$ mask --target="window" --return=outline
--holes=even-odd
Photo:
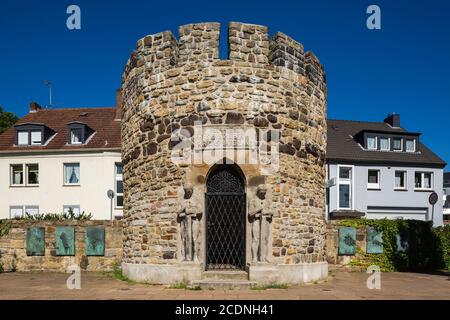
[[[76,185],[80,184],[80,164],[78,163],[65,163],[64,166],[64,184],[67,185]]]
[[[71,144],[82,144],[82,129],[80,128],[73,128],[75,129],[71,129],[71,135],[70,133],[71,140],[70,138]]]
[[[68,214],[71,209],[73,211],[71,212],[77,216],[81,215],[80,214],[80,206],[78,205],[64,205],[63,208],[63,212],[64,214]]]
[[[21,206],[10,206],[10,219],[19,218],[23,217],[23,207]]]
[[[368,136],[367,139],[367,149],[372,150],[376,150],[377,148],[377,140],[375,136]]]
[[[379,181],[380,175],[380,171],[378,170],[368,170],[368,183],[367,188],[372,189],[379,189],[380,187]]]
[[[18,145],[28,145],[29,143],[28,137],[29,139],[28,131],[18,131]]]
[[[429,172],[416,172],[415,175],[415,188],[417,189],[421,189],[428,190],[432,189],[432,185],[433,183],[432,178],[433,180],[433,174]]]
[[[23,165],[21,164],[14,164],[12,165],[11,166],[11,185],[24,185],[24,178]]]
[[[415,140],[413,139],[406,139],[406,152],[415,152]]]
[[[380,150],[385,151],[389,151],[390,149],[390,139],[386,137],[380,137]]]
[[[41,145],[42,143],[42,132],[37,130],[32,130],[31,133],[31,145]]]
[[[393,138],[393,150],[396,151],[402,151],[403,147],[402,149],[403,139],[401,138]]]
[[[39,207],[37,206],[25,206],[25,215],[35,215],[39,214]]]
[[[407,175],[406,171],[395,171],[395,189],[400,190],[406,190],[406,183]]]
[[[118,208],[122,208],[123,206],[123,173],[122,175],[123,168],[122,164],[118,163],[116,163],[115,168],[115,195],[116,207]]]
[[[39,183],[39,165],[37,164],[28,164],[26,165],[27,171],[27,185],[38,185]]]
[[[12,186],[34,186],[39,184],[39,164],[25,164],[27,165],[19,164],[13,164],[9,167],[11,167],[11,176],[10,180]],[[24,167],[26,168],[26,172],[24,171]]]
[[[338,200],[338,209],[352,209],[352,167],[338,167],[339,173],[339,180],[338,187],[339,191]]]

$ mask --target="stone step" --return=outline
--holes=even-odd
[[[196,288],[200,288],[203,290],[219,289],[226,290],[234,290],[249,289],[258,285],[255,281],[243,280],[214,280],[210,279],[208,280],[197,280],[192,282],[191,287]]]
[[[244,271],[204,271],[202,274],[202,279],[205,280],[248,280],[248,273]]]

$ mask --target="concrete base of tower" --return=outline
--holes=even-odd
[[[259,284],[300,284],[313,282],[327,279],[328,275],[328,262],[319,262],[317,263],[287,264],[279,264],[257,263],[251,264],[248,266],[249,276],[249,280],[257,282]]]
[[[172,265],[164,264],[144,264],[122,263],[122,273],[128,278],[133,281],[154,284],[166,284],[189,283],[193,281],[202,279],[202,272],[203,268],[201,264],[197,263],[184,263]]]

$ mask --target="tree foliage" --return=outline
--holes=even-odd
[[[18,121],[19,119],[16,115],[10,112],[8,112],[4,111],[2,107],[0,105],[0,134],[2,134],[4,132]]]

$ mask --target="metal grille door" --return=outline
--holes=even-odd
[[[244,182],[237,171],[230,165],[222,165],[212,173],[207,182],[206,205],[206,270],[241,270],[245,268],[245,217],[246,199]]]

